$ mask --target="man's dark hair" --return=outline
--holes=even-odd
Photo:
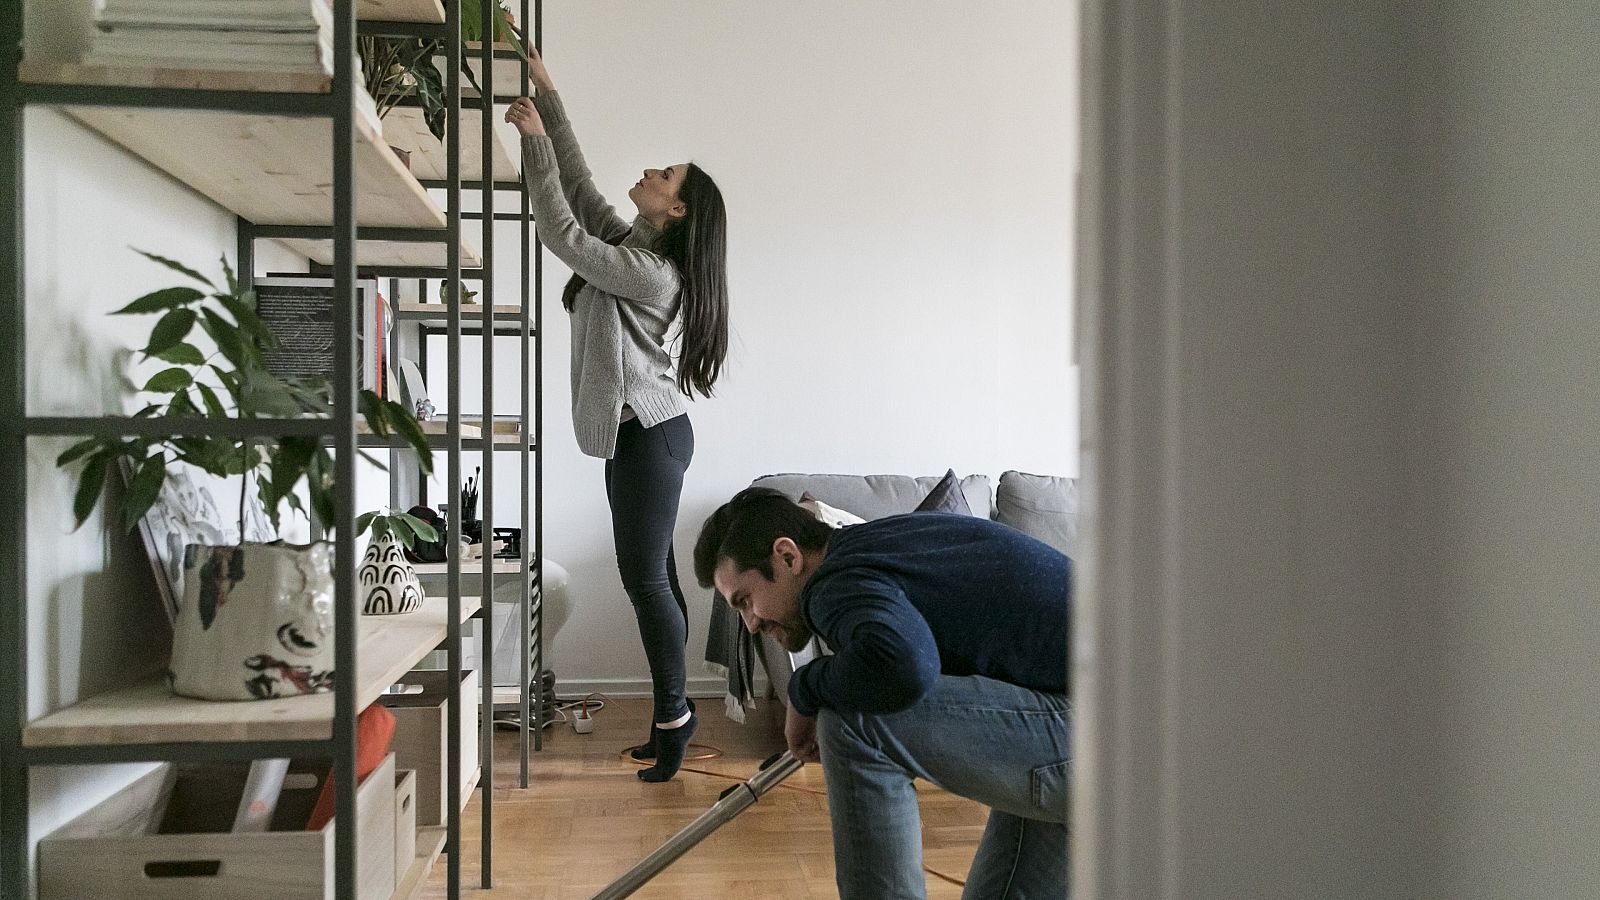
[[[771,561],[772,546],[779,537],[789,537],[802,551],[815,552],[826,548],[833,529],[777,490],[752,486],[740,492],[711,515],[704,524],[695,546],[694,557],[696,577],[702,587],[712,587],[715,568],[722,558],[732,559],[738,571],[757,570],[769,581],[774,577]]]

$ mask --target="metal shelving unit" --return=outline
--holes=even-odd
[[[335,73],[331,79],[292,77],[270,88],[235,74],[87,70],[70,66],[27,66],[21,58],[22,2],[0,4],[0,110],[8,126],[0,143],[0,180],[11,207],[0,227],[0,306],[9,315],[15,350],[0,370],[0,401],[6,414],[0,440],[0,516],[15,536],[0,548],[0,604],[7,606],[0,701],[0,897],[30,897],[29,771],[33,766],[143,761],[178,762],[292,757],[333,759],[338,821],[355,821],[355,725],[357,711],[442,642],[452,683],[461,678],[461,624],[484,613],[477,598],[463,597],[459,543],[450,543],[446,597],[405,618],[361,620],[357,606],[353,528],[338,527],[335,542],[335,667],[342,674],[332,694],[235,705],[175,698],[157,681],[110,691],[28,722],[27,440],[45,435],[318,435],[333,445],[337,463],[336,522],[353,522],[356,448],[391,443],[358,433],[355,284],[359,275],[444,278],[449,286],[441,323],[451,360],[446,428],[429,442],[448,455],[448,484],[460,487],[463,449],[485,449],[483,528],[492,536],[494,455],[514,448],[524,474],[522,578],[523,668],[528,670],[528,634],[539,635],[530,600],[542,573],[542,467],[533,451],[541,435],[538,373],[538,285],[529,311],[528,202],[523,195],[522,307],[515,318],[522,345],[521,429],[510,441],[466,437],[457,364],[464,321],[458,288],[463,278],[483,280],[481,330],[493,333],[507,320],[493,306],[494,215],[483,217],[482,248],[468,246],[462,227],[462,46],[459,3],[448,0],[333,0]],[[23,110],[28,105],[56,106],[239,215],[237,268],[243,280],[254,279],[254,243],[280,239],[312,258],[312,270],[331,275],[334,283],[335,407],[332,419],[205,421],[116,417],[28,417],[26,407]],[[447,59],[446,96],[455,98],[443,152],[445,179],[423,182],[404,170],[356,109],[356,34],[441,38]],[[446,827],[418,829],[418,860],[396,889],[397,898],[419,889],[440,851],[448,855],[448,896],[460,896],[461,697],[449,696]],[[493,715],[482,715],[482,885],[492,885]],[[338,900],[356,897],[356,828],[339,828],[335,836],[334,888]],[[484,627],[482,709],[493,709],[492,628]],[[493,339],[484,342],[483,409],[493,411]],[[495,155],[491,117],[480,114],[480,161]],[[478,178],[485,210],[507,184]],[[491,598],[495,560],[485,555],[481,597]],[[284,177],[301,179],[295,204],[281,203]],[[248,116],[250,139],[217,124]],[[490,48],[478,49],[485,79],[493,79]],[[448,529],[461,533],[459,504],[451,503]],[[522,779],[526,787],[528,718],[524,713]],[[483,33],[492,33],[491,3],[483,3]],[[427,189],[443,189],[446,207],[439,209]],[[292,161],[260,172],[262,158]],[[532,510],[527,496],[531,463],[535,493]]]
[[[425,375],[428,369],[428,338],[442,333],[491,338],[483,339],[483,414],[472,422],[493,421],[493,366],[495,337],[518,339],[521,366],[520,427],[516,435],[481,438],[464,441],[463,448],[483,452],[483,533],[492,535],[492,506],[490,500],[496,453],[517,453],[522,486],[519,528],[522,535],[520,569],[509,571],[484,558],[480,596],[492,599],[495,578],[529,571],[530,577],[521,579],[518,615],[520,677],[516,702],[496,701],[491,654],[483,653],[482,708],[491,712],[483,717],[483,746],[492,746],[494,713],[516,712],[519,725],[519,786],[525,789],[529,783],[530,751],[542,751],[545,701],[542,671],[544,658],[543,609],[540,594],[543,578],[542,356],[543,254],[532,227],[531,210],[518,152],[515,181],[494,170],[495,150],[501,146],[492,131],[494,117],[478,115],[484,147],[476,180],[461,180],[462,187],[479,191],[479,208],[460,217],[482,223],[483,271],[492,270],[494,222],[516,221],[520,224],[520,303],[496,305],[493,281],[483,279],[476,326],[464,325],[454,333],[433,303],[401,303],[395,312],[397,321],[414,323],[418,329],[419,364]],[[479,97],[462,101],[480,108],[516,99],[528,78],[528,64],[513,47],[467,42],[467,63],[477,62],[476,76],[489,105]],[[518,21],[531,28],[533,45],[542,49],[542,0],[522,0]],[[373,272],[398,277],[428,278],[426,271],[385,267]],[[495,197],[503,192],[515,195],[520,205],[517,212],[500,212]],[[486,646],[492,644],[493,610],[490,602],[482,619]],[[436,189],[446,183],[422,179],[423,186]],[[425,281],[418,286],[419,296],[427,296]],[[456,359],[457,347],[452,343],[447,355]],[[509,87],[510,93],[499,93],[495,87]],[[486,19],[482,34],[492,33]],[[465,274],[469,281],[481,273]],[[459,398],[450,398],[452,410]]]

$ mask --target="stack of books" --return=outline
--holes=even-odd
[[[332,21],[329,0],[97,0],[96,23],[91,46],[81,62],[92,66],[141,67],[305,74],[333,76]]]

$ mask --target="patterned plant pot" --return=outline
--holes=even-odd
[[[234,546],[188,545],[185,554],[184,592],[175,626],[169,681],[175,694],[209,700],[242,700],[265,699],[331,691],[334,679],[332,545],[324,542],[301,546],[251,543]]]
[[[414,567],[405,557],[403,544],[391,533],[370,541],[358,570],[358,583],[363,596],[363,613],[367,615],[386,615],[408,613],[421,607],[425,594]]]

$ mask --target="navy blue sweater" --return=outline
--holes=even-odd
[[[850,526],[834,533],[823,561],[801,591],[801,609],[809,626],[835,651],[798,669],[788,686],[791,703],[800,714],[815,715],[819,708],[864,712],[891,712],[910,707],[933,686],[939,675],[981,675],[1036,690],[1066,693],[1069,687],[1066,663],[1069,623],[1071,562],[1064,554],[1014,529],[982,518],[944,513],[912,513]]]

